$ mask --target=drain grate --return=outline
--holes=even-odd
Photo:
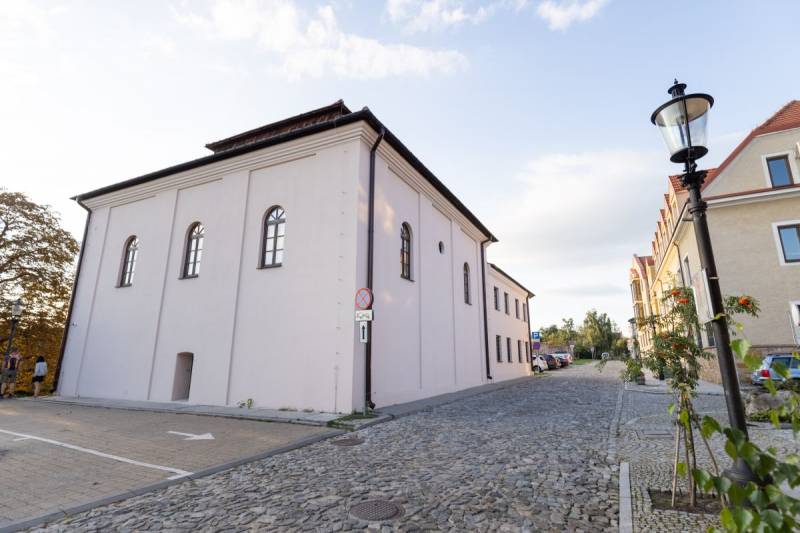
[[[387,520],[399,517],[403,512],[402,507],[388,500],[372,500],[353,505],[350,509],[350,514],[354,517],[363,520],[373,522]]]
[[[347,437],[343,438],[337,439],[331,441],[333,445],[342,446],[354,446],[359,445],[365,442],[363,438],[357,437]]]

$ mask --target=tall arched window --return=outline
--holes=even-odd
[[[401,277],[408,280],[411,280],[411,253],[412,237],[410,225],[404,222],[401,226],[401,230],[400,234],[401,238],[401,248],[400,252],[401,268]]]
[[[264,224],[262,240],[261,267],[272,267],[281,266],[284,252],[285,226],[286,222],[285,212],[283,208],[279,206],[275,206],[269,210],[264,218]]]
[[[467,304],[471,304],[470,283],[470,274],[469,265],[465,262],[463,266],[464,298],[464,302]]]
[[[125,243],[123,257],[123,262],[120,276],[119,285],[121,287],[127,287],[132,285],[137,257],[138,255],[138,248],[139,242],[137,236],[130,236]]]
[[[184,260],[183,277],[188,278],[198,277],[200,270],[200,265],[202,257],[204,234],[204,227],[199,221],[191,225],[187,233],[187,237]]]

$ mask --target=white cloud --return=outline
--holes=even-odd
[[[392,22],[404,25],[407,32],[411,33],[442,30],[465,23],[479,24],[495,14],[501,8],[520,10],[527,4],[527,0],[494,0],[471,7],[466,0],[387,0],[386,7],[386,12]]]
[[[580,22],[592,19],[609,0],[545,0],[538,5],[537,14],[547,22],[551,30],[565,30],[575,22]]]
[[[489,256],[537,294],[533,325],[558,323],[563,316],[583,320],[582,311],[593,307],[609,313],[621,325],[629,318],[630,304],[627,275],[633,253],[649,254],[649,243],[668,184],[669,163],[660,150],[649,152],[613,150],[545,154],[530,160],[518,174],[515,188],[500,192],[498,203],[503,206],[493,214],[490,226],[500,237],[500,242],[489,249]],[[511,204],[505,201],[510,195],[517,199]]]
[[[321,6],[312,15],[301,9],[293,0],[268,0],[262,3],[251,0],[214,0],[208,13],[202,14],[191,10],[196,4],[183,3],[180,8],[172,7],[176,19],[183,24],[211,36],[228,40],[251,40],[257,42],[274,60],[269,67],[272,72],[288,79],[318,78],[331,74],[339,78],[374,79],[405,75],[429,76],[435,74],[450,74],[465,69],[468,64],[466,57],[458,51],[429,49],[406,44],[387,44],[378,40],[344,32],[340,28],[332,5]]]

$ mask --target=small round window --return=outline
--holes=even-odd
[[[439,241],[438,245],[438,249],[440,253],[440,254],[444,254],[445,250],[445,246],[443,242],[441,241]]]

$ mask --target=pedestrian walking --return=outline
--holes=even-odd
[[[48,367],[44,357],[40,355],[37,357],[34,369],[33,376],[34,398],[39,396],[42,384],[47,374]]]
[[[15,385],[16,385],[17,374],[21,360],[21,356],[18,349],[13,347],[9,356],[5,358],[3,366],[2,379],[2,383],[0,386],[0,397],[12,397],[14,394]]]

